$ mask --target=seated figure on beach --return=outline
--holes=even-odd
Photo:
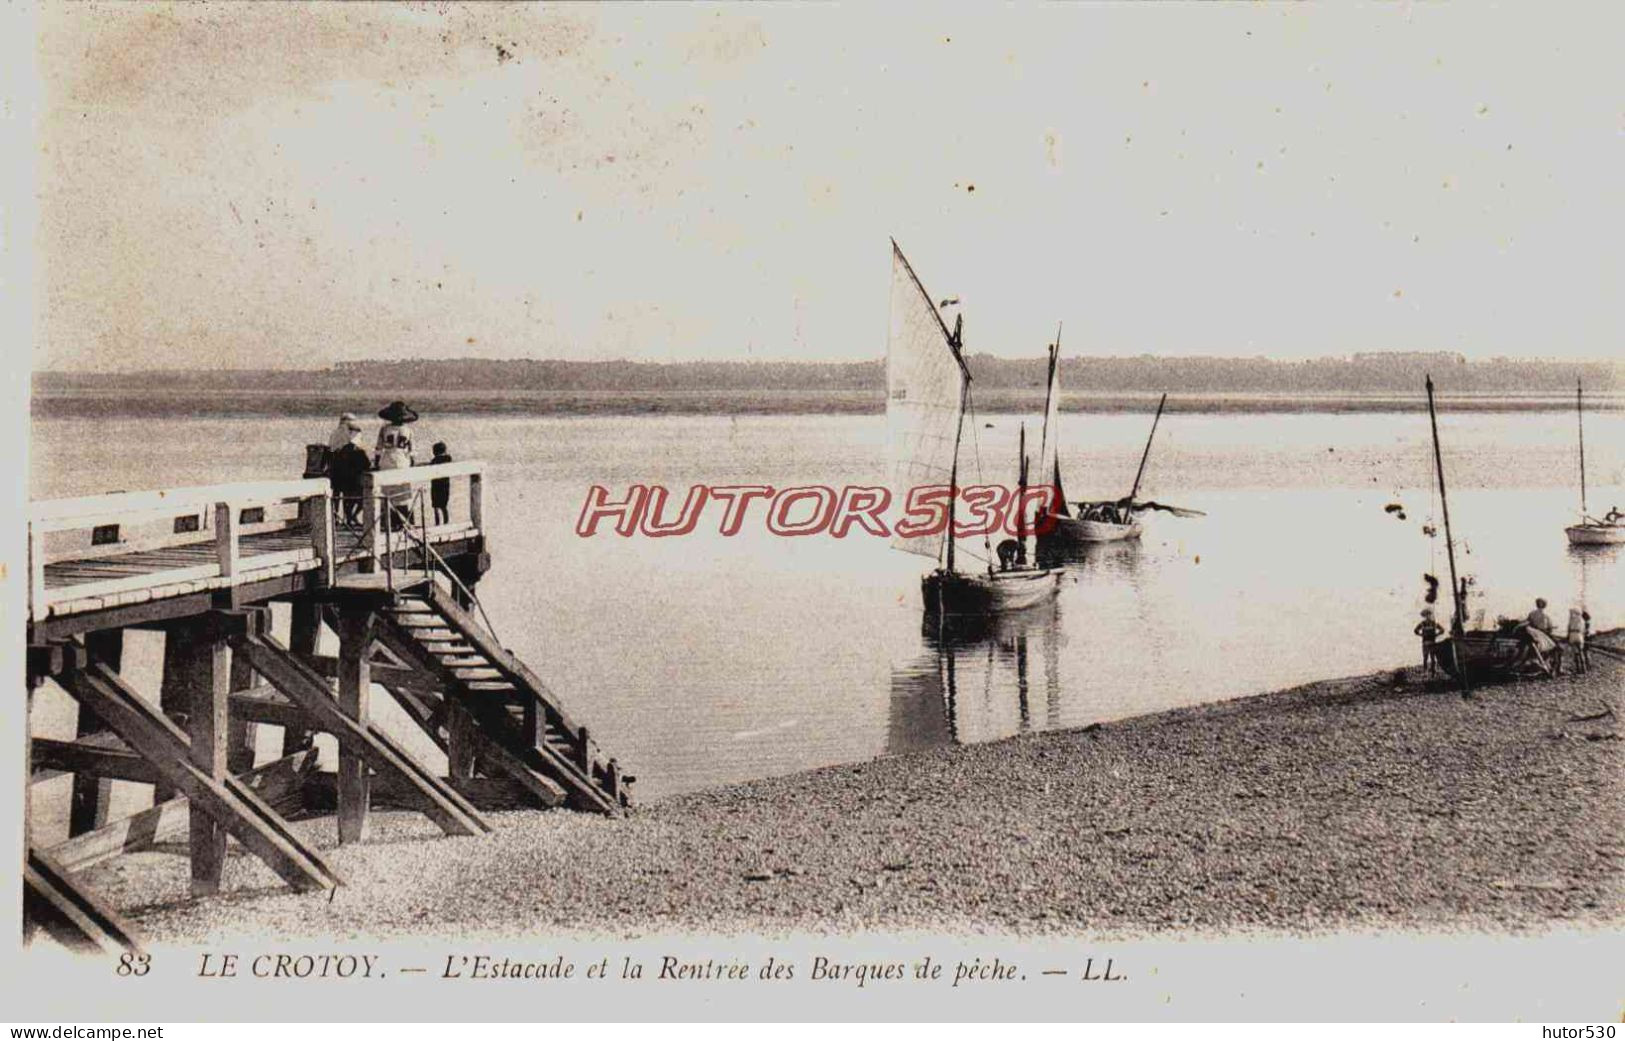
[[[1559,673],[1561,668],[1560,650],[1552,635],[1553,624],[1545,609],[1547,605],[1543,598],[1537,598],[1535,608],[1518,629],[1523,643],[1514,665],[1519,665],[1533,659],[1542,672],[1550,677]],[[1549,662],[1548,655],[1555,659]]]

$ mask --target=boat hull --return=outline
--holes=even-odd
[[[1452,678],[1469,682],[1505,678],[1513,675],[1524,662],[1520,661],[1525,641],[1515,630],[1501,631],[1471,631],[1440,640],[1436,646],[1436,656],[1441,668]],[[1564,645],[1559,641],[1554,648],[1545,652],[1547,661],[1555,666],[1561,666]]]
[[[1581,524],[1565,528],[1570,545],[1614,545],[1625,544],[1625,525],[1615,524]]]
[[[1044,534],[1039,536],[1040,540],[1049,540],[1059,543],[1104,543],[1140,538],[1143,529],[1137,517],[1125,525],[1092,520],[1083,520],[1075,517],[1053,516],[1046,519],[1045,524],[1052,525]]]
[[[988,616],[1035,606],[1050,601],[1058,592],[1062,571],[1058,569],[1023,569],[981,575],[961,574],[956,572],[936,571],[922,577],[922,595],[927,612],[950,616]]]

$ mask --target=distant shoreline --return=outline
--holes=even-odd
[[[394,386],[333,389],[235,388],[36,390],[30,404],[34,419],[127,418],[218,418],[284,416],[326,416],[397,398],[409,399],[419,410],[446,414],[533,416],[730,415],[865,415],[885,412],[885,397],[881,390],[792,389],[786,390],[693,389],[652,391],[432,389]],[[1409,413],[1426,411],[1423,395],[1385,392],[1312,394],[1308,393],[1202,392],[1169,395],[1168,411],[1189,414]],[[1574,398],[1565,394],[1506,394],[1488,392],[1440,395],[1441,407],[1456,412],[1510,413],[1571,411]],[[1072,413],[1140,412],[1154,409],[1158,394],[1148,393],[1068,393],[1061,411]],[[1041,411],[1044,403],[1042,389],[984,387],[973,390],[976,410],[985,415]],[[1625,395],[1609,393],[1586,397],[1588,412],[1625,412]]]

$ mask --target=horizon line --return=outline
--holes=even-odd
[[[365,358],[332,362],[324,366],[297,365],[238,368],[184,366],[161,366],[133,369],[66,368],[32,368],[29,376],[114,376],[174,373],[324,373],[350,367],[379,365],[479,363],[483,364],[613,365],[675,367],[689,365],[788,365],[809,367],[884,364],[884,354],[865,358],[836,359],[711,357],[678,360],[637,358],[581,359],[577,358],[495,357],[464,355],[445,357],[421,356],[393,358]],[[1235,361],[1295,365],[1366,360],[1449,357],[1462,364],[1535,363],[1562,365],[1625,364],[1625,359],[1605,356],[1565,357],[1546,355],[1497,355],[1486,358],[1471,358],[1460,351],[1442,350],[1378,350],[1289,358],[1258,354],[1160,354],[1154,353],[1095,355],[1083,354],[1061,359],[1078,362],[1127,361]],[[983,351],[967,353],[966,357],[1014,363],[1046,360],[1047,355],[1009,356]]]

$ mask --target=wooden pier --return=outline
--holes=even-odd
[[[135,932],[75,876],[110,857],[187,837],[194,896],[219,890],[229,836],[297,890],[328,890],[343,882],[287,820],[334,812],[339,843],[365,841],[369,808],[376,804],[418,810],[451,836],[489,832],[482,810],[531,806],[619,814],[629,803],[626,779],[535,673],[502,645],[474,590],[491,565],[483,523],[484,465],[473,461],[367,474],[359,501],[341,503],[323,478],[113,494],[30,505],[27,695],[52,682],[78,702],[74,740],[27,739],[31,782],[72,774],[69,837],[50,849],[37,848],[29,826],[24,875],[25,932],[43,931],[76,948],[117,949],[138,944]],[[446,775],[430,770],[372,718],[368,704],[374,685],[386,692],[446,756]],[[162,632],[162,679],[156,698],[136,690],[121,672],[127,630]],[[107,819],[113,780],[152,785],[153,806],[121,820]],[[451,481],[449,520],[430,524],[426,490],[435,479]],[[322,772],[313,740],[321,732],[337,739],[337,771]],[[256,765],[261,725],[281,729],[279,755]],[[287,636],[274,634],[270,607],[289,604]],[[317,653],[323,627],[337,635],[337,655]]]

